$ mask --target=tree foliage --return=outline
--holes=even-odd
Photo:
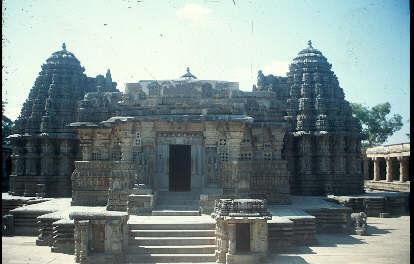
[[[2,144],[6,144],[8,143],[7,136],[9,136],[11,133],[13,122],[11,119],[4,115],[4,111],[6,103],[2,101]]]
[[[362,104],[355,103],[351,103],[352,110],[355,117],[357,117],[360,121],[362,126],[363,132],[365,138],[362,142],[363,146],[368,147],[380,145],[386,141],[388,137],[392,135],[397,131],[401,129],[403,125],[402,120],[402,116],[398,114],[394,114],[389,118],[386,117],[390,114],[391,108],[390,103],[386,102],[375,106],[370,109]]]

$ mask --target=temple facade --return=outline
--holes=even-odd
[[[257,83],[250,92],[241,91],[236,82],[197,79],[189,70],[177,80],[146,80],[125,84],[125,92],[119,92],[108,71],[106,77],[99,75],[95,78],[87,77],[78,60],[65,47],[51,56],[43,66],[18,119],[14,135],[10,136],[13,146],[13,170],[10,180],[10,192],[17,195],[33,195],[43,186],[46,196],[72,196],[72,205],[106,205],[108,209],[126,211],[132,190],[142,188],[151,196],[151,206],[157,206],[157,199],[171,193],[187,193],[202,205],[212,208],[215,198],[252,198],[267,199],[269,203],[289,203],[289,194],[316,195],[334,194],[339,195],[362,193],[363,189],[363,178],[361,169],[360,124],[352,115],[350,105],[344,98],[344,93],[326,58],[309,42],[308,47],[301,51],[293,61],[286,77],[266,76],[259,70]]]

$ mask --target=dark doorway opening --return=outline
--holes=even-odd
[[[246,252],[250,252],[250,224],[248,223],[246,224],[236,224],[236,252],[241,253]]]
[[[170,155],[169,162],[169,190],[178,192],[179,191],[191,191],[191,145],[170,145],[169,154]]]
[[[105,251],[105,225],[103,224],[92,224],[92,233],[93,237],[91,247],[91,251],[95,253],[104,253]]]

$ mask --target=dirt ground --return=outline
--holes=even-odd
[[[410,216],[404,216],[396,218],[368,218],[369,230],[368,228],[369,236],[363,236],[336,234],[317,234],[318,244],[314,246],[302,247],[295,247],[290,250],[291,253],[285,253],[277,255],[271,257],[269,263],[286,264],[328,264],[332,263],[339,264],[351,264],[362,263],[366,264],[405,263],[410,263]],[[70,255],[50,252],[50,247],[35,245],[36,237],[30,237],[16,236],[14,237],[2,237],[2,262],[12,264],[67,263],[74,263],[74,256]]]

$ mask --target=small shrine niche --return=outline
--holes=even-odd
[[[216,261],[220,263],[262,263],[267,256],[268,248],[268,229],[267,220],[270,220],[272,217],[267,208],[266,200],[254,199],[221,199],[216,201],[214,212],[212,216],[216,221],[216,238],[217,244],[216,257]]]

